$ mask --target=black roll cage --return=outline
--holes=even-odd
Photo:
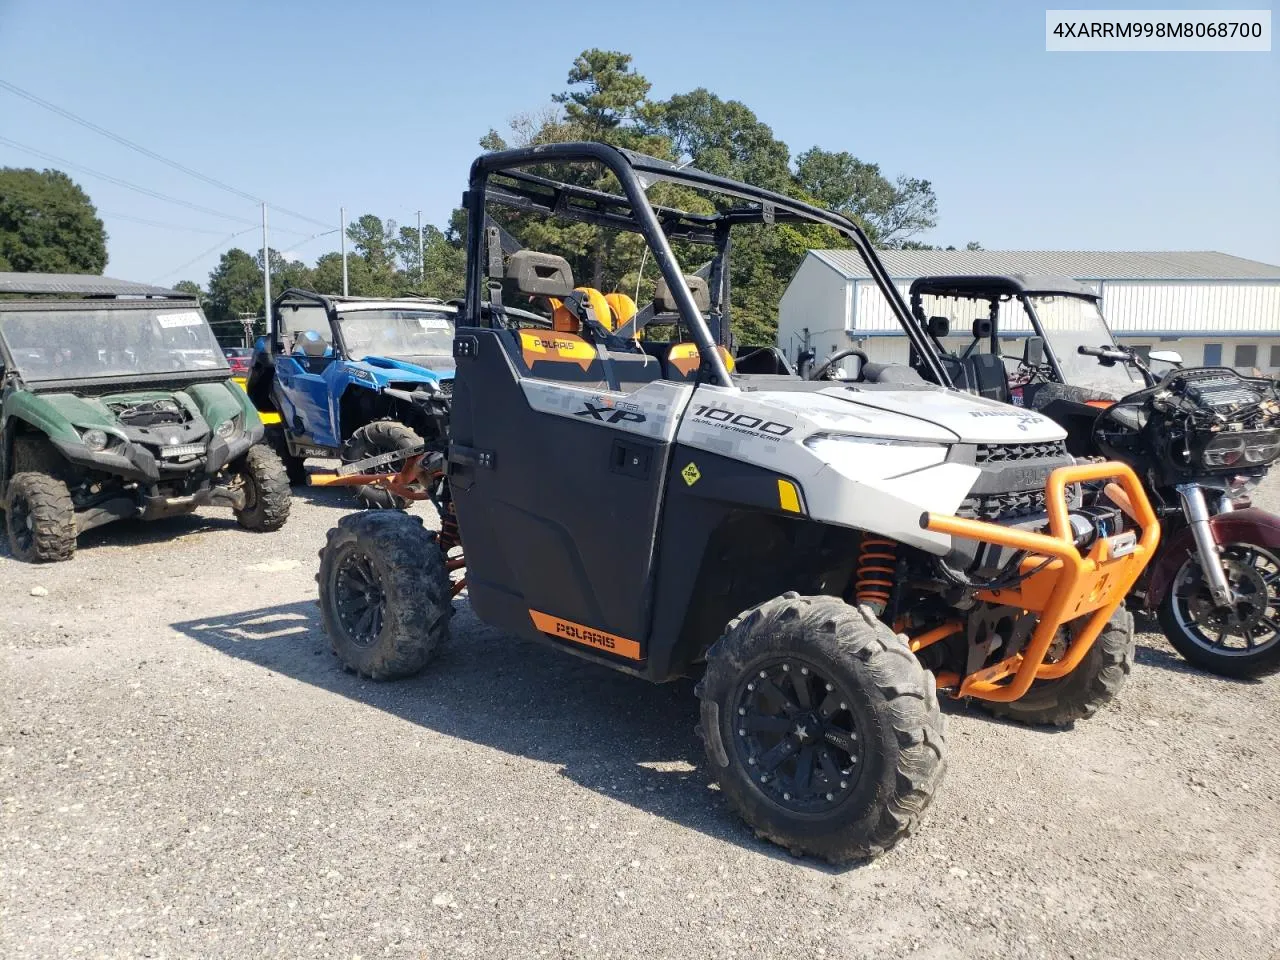
[[[1043,341],[1046,357],[1057,383],[1067,383],[1062,367],[1031,299],[1035,295],[1072,297],[1097,303],[1102,299],[1083,285],[1064,278],[1059,282],[1027,284],[1011,275],[952,275],[916,278],[908,289],[912,316],[927,333],[927,324],[922,303],[924,296],[947,297],[955,299],[984,300],[990,304],[989,316],[992,322],[991,341],[998,348],[992,351],[999,354],[998,303],[1008,300],[1018,300],[1029,319],[1034,333]],[[938,339],[931,334],[927,334],[937,351],[946,353]],[[1115,336],[1103,316],[1103,322],[1114,344]]]
[[[626,230],[643,236],[677,305],[680,318],[690,332],[713,383],[736,390],[704,317],[698,310],[669,242],[674,239],[716,246],[709,283],[714,307],[728,310],[730,229],[737,224],[816,223],[833,227],[852,242],[899,321],[931,379],[945,386],[953,385],[936,348],[916,324],[864,231],[857,224],[838,214],[765,189],[597,142],[574,142],[529,147],[483,154],[472,164],[464,205],[468,215],[466,305],[457,325],[485,326],[495,321],[483,308],[490,269],[485,247],[492,223],[486,216],[486,204],[491,201],[526,212]],[[646,195],[646,187],[659,179],[745,200],[750,204],[713,214],[696,214],[651,204]],[[555,163],[598,163],[615,176],[624,194],[618,195],[561,182],[527,172],[523,168]],[[494,186],[489,180],[496,175],[506,182]],[[727,329],[727,315],[720,328]]]

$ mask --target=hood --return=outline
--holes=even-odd
[[[119,409],[159,400],[173,400],[196,420],[212,426],[241,413],[250,426],[252,408],[243,392],[230,381],[213,383],[194,384],[183,390],[149,390],[125,391],[86,397],[68,393],[39,395],[39,400],[65,421],[78,428],[115,428],[120,426]]]
[[[957,441],[972,443],[1029,443],[1062,440],[1067,435],[1061,426],[1041,414],[977,396],[941,389],[883,391],[844,387],[824,389],[823,394],[836,397],[863,410],[885,412],[926,422],[949,431]]]
[[[352,366],[366,369],[380,380],[385,380],[435,382],[443,378],[452,378],[455,368],[455,362],[451,356],[441,355],[398,357],[386,357],[368,356],[359,361],[353,362]]]
[[[763,391],[751,394],[755,399],[792,412],[819,429],[889,438],[950,443],[1027,443],[1063,440],[1066,432],[1050,419],[1032,411],[954,391],[930,387],[895,389],[849,385],[825,387],[815,392],[783,391]]]

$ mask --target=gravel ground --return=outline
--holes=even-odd
[[[3,597],[0,753],[0,956],[575,957],[1280,957],[1279,678],[1237,683],[1191,671],[1142,619],[1138,666],[1115,706],[1068,732],[1042,732],[995,721],[960,704],[949,709],[950,772],[919,833],[872,865],[837,871],[755,841],[714,790],[693,730],[697,717],[690,683],[656,687],[505,636],[478,624],[461,601],[451,647],[424,676],[379,686],[341,672],[318,628],[313,576],[324,533],[350,506],[336,491],[309,491],[280,534],[251,535],[217,512],[150,525],[118,524],[87,534],[73,562],[37,568],[0,557]],[[1260,498],[1280,506],[1280,481]]]

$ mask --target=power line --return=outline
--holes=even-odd
[[[207,256],[216,252],[238,237],[257,229],[256,224],[244,230],[229,235],[213,246],[175,268],[156,277],[151,283],[157,283],[161,280],[178,273]]]
[[[264,202],[261,198],[202,173],[186,165],[159,154],[123,136],[98,125],[7,81],[0,79],[0,88],[8,91],[77,124],[172,168],[253,203],[260,204]],[[328,226],[329,224],[285,208],[268,204],[278,212],[318,226]]]
[[[48,161],[115,184],[147,196],[241,224],[251,224],[254,222],[245,218],[232,215],[170,196],[113,176],[0,136],[0,143]],[[289,233],[300,236],[306,234],[302,231],[279,228],[279,232]]]
[[[203,234],[215,235],[221,232],[219,231],[166,223],[147,219],[128,214],[98,210],[101,216],[113,218],[160,228]]]
[[[275,211],[318,226],[329,227],[331,223],[322,221],[294,212],[290,210],[271,203],[267,203],[268,208]]]
[[[4,137],[0,137],[0,143],[41,158],[107,181],[148,196],[238,223],[254,225],[252,221],[245,218],[228,214],[166,195],[84,166],[22,144]]]
[[[0,80],[0,87],[8,91],[112,140],[166,165],[254,203],[262,203],[261,199],[199,172],[178,162],[165,157],[126,138],[89,121],[4,80]]]

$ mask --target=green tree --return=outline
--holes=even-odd
[[[172,289],[181,292],[189,294],[197,298],[198,301],[202,303],[206,300],[206,295],[197,282],[186,280],[182,280],[173,285]]]
[[[102,274],[107,262],[105,227],[89,197],[71,178],[61,171],[11,168],[1,168],[0,173],[0,270],[24,272],[66,272]]]
[[[642,116],[651,84],[631,67],[632,58],[629,54],[592,48],[577,56],[568,74],[569,90],[553,95],[553,101],[564,106],[567,125],[584,138],[622,145],[619,141],[642,137],[643,133],[636,126]]]
[[[864,228],[876,245],[887,247],[900,246],[914,236],[935,226],[937,221],[937,202],[930,182],[915,178],[901,177],[892,183],[882,174],[878,165],[864,162],[845,151],[833,152],[814,147],[798,156],[795,175],[798,187],[821,205],[854,219]]]
[[[354,249],[354,255],[349,257],[350,292],[354,295],[381,297],[393,296],[401,290],[402,278],[397,277],[396,250],[397,228],[394,220],[383,221],[373,214],[365,214],[347,226],[347,237]],[[361,260],[364,268],[358,276],[350,270],[353,260]]]
[[[222,254],[218,264],[210,274],[206,312],[211,322],[220,324],[229,321],[237,320],[243,314],[262,316],[264,306],[263,275],[258,259],[240,248],[233,248]]]
[[[463,295],[465,285],[465,253],[460,244],[451,243],[446,234],[433,225],[425,224],[423,228],[423,257],[420,265],[418,254],[418,230],[414,227],[401,227],[393,244],[401,269],[398,275],[400,292],[412,292],[444,299]]]
[[[644,122],[647,129],[668,139],[676,156],[707,172],[740,180],[759,186],[788,193],[793,185],[790,167],[790,151],[786,144],[774,137],[772,129],[760,120],[745,104],[735,100],[725,101],[703,87],[687,93],[674,95],[664,102],[654,103],[645,111]]]
[[[287,288],[310,289],[313,282],[311,269],[299,260],[289,260],[273,247],[270,251],[271,271],[271,287],[273,298]],[[262,255],[259,251],[254,258],[259,272],[262,268]]]

